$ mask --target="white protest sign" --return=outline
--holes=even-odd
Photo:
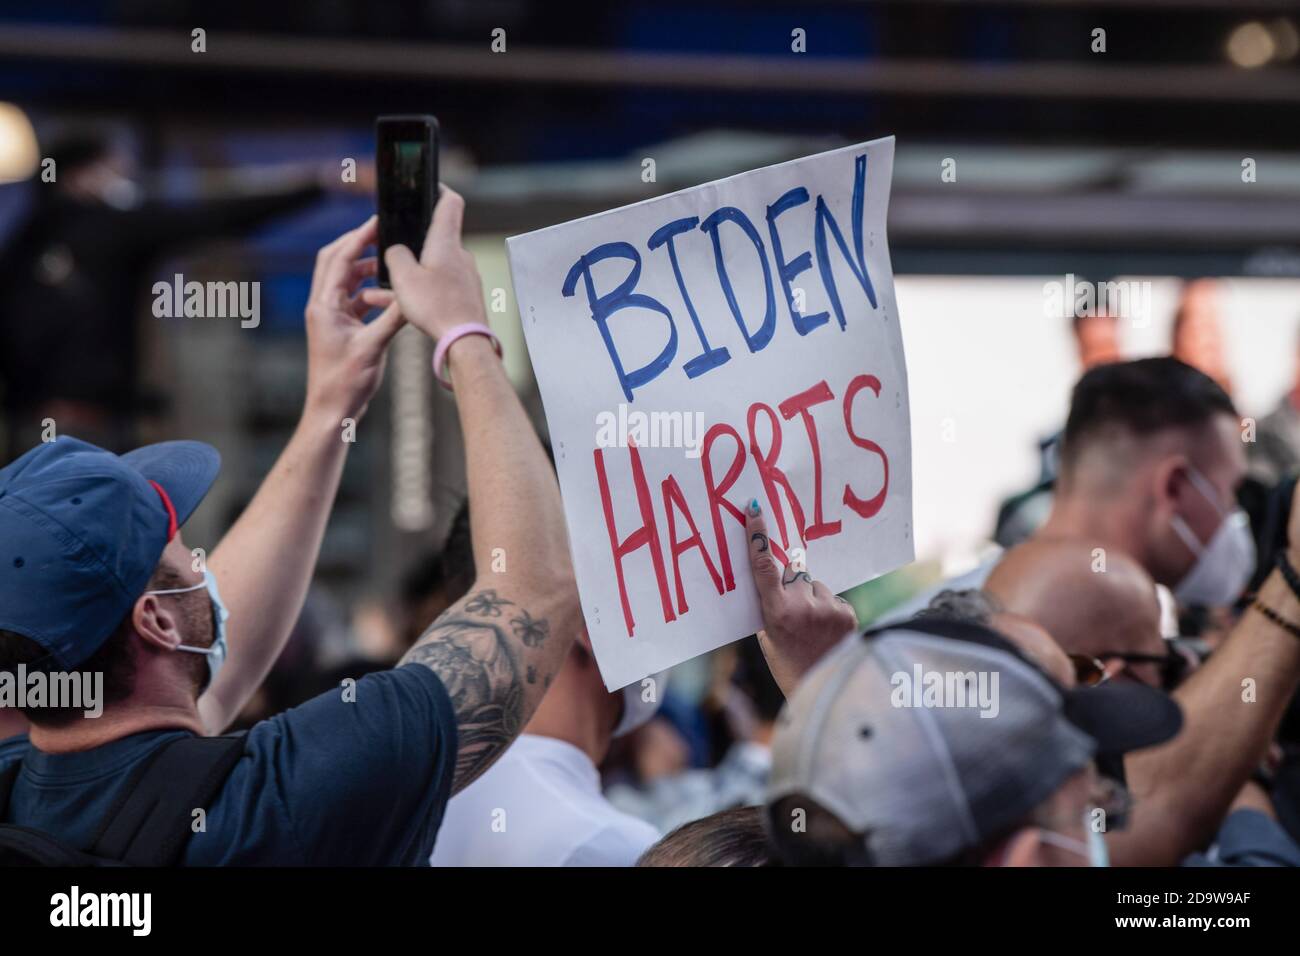
[[[891,137],[765,168],[509,239],[508,254],[527,344],[544,404],[562,493],[583,613],[605,684],[615,689],[758,630],[762,622],[750,568],[743,510],[757,497],[765,513],[773,552],[783,564],[805,555],[810,574],[838,592],[913,560],[911,455],[908,382],[885,229],[894,147]]]

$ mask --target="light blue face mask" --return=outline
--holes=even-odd
[[[1088,846],[1090,866],[1095,867],[1109,867],[1110,863],[1106,841],[1103,833],[1088,825]]]
[[[1104,834],[1093,827],[1089,813],[1084,814],[1084,828],[1088,835],[1087,843],[1047,829],[1040,829],[1040,837],[1044,842],[1088,858],[1090,867],[1109,867],[1108,850]]]
[[[213,632],[214,638],[210,647],[198,647],[187,645],[178,645],[175,650],[206,655],[207,659],[209,677],[204,689],[211,686],[227,658],[228,650],[226,623],[229,617],[229,613],[220,597],[215,576],[205,568],[203,581],[190,587],[182,588],[147,591],[146,594],[177,594],[191,592],[205,587],[210,599],[213,618]]]

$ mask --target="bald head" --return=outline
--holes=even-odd
[[[1160,607],[1153,580],[1137,562],[1115,550],[1103,551],[1082,540],[1055,539],[1029,541],[1010,550],[994,570],[985,587],[1008,612],[1028,617],[1046,629],[1066,653],[1102,658],[1114,653],[1163,654],[1165,649],[1160,633]]]
[[[986,590],[976,589],[944,590],[934,597],[928,607],[917,615],[917,619],[943,619],[973,623],[991,628],[999,633],[1013,644],[1027,657],[1062,686],[1072,687],[1076,684],[1074,668],[1067,655],[1046,630],[1030,618],[1004,609],[996,597]]]
[[[1066,653],[1053,639],[1046,629],[1027,616],[1006,611],[998,611],[990,618],[990,625],[1015,645],[1023,654],[1040,667],[1063,687],[1071,688],[1076,685],[1075,671]]]

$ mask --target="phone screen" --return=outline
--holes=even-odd
[[[383,257],[384,251],[392,244],[404,244],[418,257],[430,223],[437,193],[437,121],[431,116],[381,117],[377,124],[377,168],[379,197],[379,283],[383,288],[390,285]]]

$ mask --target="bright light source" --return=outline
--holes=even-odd
[[[20,181],[34,175],[39,163],[39,152],[33,128],[25,113],[13,104],[0,102],[0,183]]]
[[[1250,21],[1237,27],[1228,38],[1226,50],[1228,58],[1237,66],[1245,68],[1255,68],[1263,65],[1273,58],[1276,51],[1274,38],[1263,24],[1256,21]]]

